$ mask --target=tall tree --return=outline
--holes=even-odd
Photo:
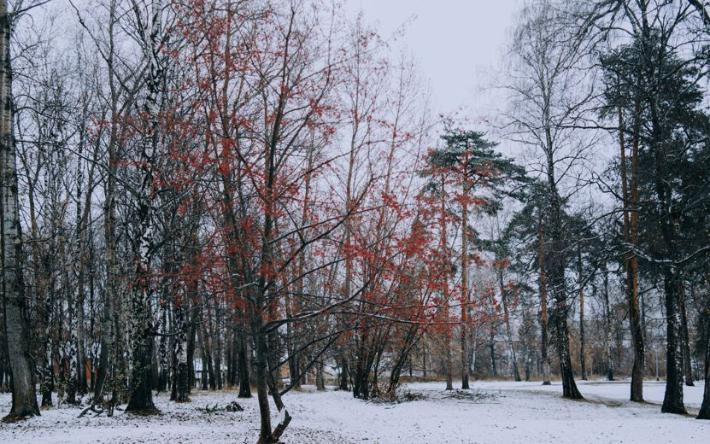
[[[683,398],[683,277],[687,269],[704,251],[702,239],[696,237],[699,232],[694,223],[705,218],[698,210],[705,207],[708,199],[707,190],[697,186],[707,180],[703,169],[698,169],[707,155],[707,147],[701,135],[707,131],[708,117],[698,108],[703,95],[697,84],[698,68],[678,57],[670,43],[670,35],[663,31],[649,28],[647,33],[640,33],[630,45],[623,46],[602,60],[615,78],[607,82],[609,102],[614,109],[623,108],[624,115],[636,116],[631,128],[622,128],[625,132],[634,134],[633,151],[638,151],[638,216],[643,223],[638,229],[639,243],[631,242],[626,246],[644,261],[643,267],[649,274],[662,277],[667,331],[667,384],[662,411],[672,413],[684,413]],[[639,84],[644,86],[642,90],[636,89]]]
[[[442,138],[445,143],[444,147],[431,152],[429,162],[438,171],[447,174],[448,182],[458,188],[455,198],[460,207],[461,244],[460,261],[461,276],[460,305],[460,356],[462,388],[469,389],[469,373],[468,314],[471,308],[469,281],[469,270],[471,238],[474,233],[469,224],[469,215],[475,207],[493,214],[499,207],[499,197],[510,180],[521,180],[525,175],[525,170],[492,149],[497,145],[485,139],[483,133],[453,128],[449,122],[448,127]]]
[[[0,113],[0,177],[1,183],[0,194],[2,268],[2,286],[5,338],[12,379],[12,407],[5,419],[11,421],[39,414],[35,391],[35,383],[33,363],[31,356],[27,308],[22,262],[22,235],[19,212],[18,183],[13,125],[12,68],[10,47],[13,21],[15,17],[8,9],[7,0],[0,0]]]
[[[559,358],[564,397],[574,399],[583,398],[575,384],[570,353],[568,323],[569,308],[566,278],[566,263],[570,253],[564,227],[564,200],[560,186],[569,186],[568,196],[578,190],[575,183],[566,182],[580,166],[594,139],[575,132],[575,128],[583,124],[590,109],[593,94],[580,87],[589,82],[588,71],[584,69],[587,54],[584,42],[576,37],[568,22],[564,9],[554,1],[546,0],[532,3],[524,10],[521,22],[516,31],[513,52],[516,83],[510,85],[513,109],[510,114],[511,137],[524,143],[540,154],[539,166],[534,172],[544,179],[548,203],[545,228],[545,281],[554,299],[553,316],[555,331],[555,343]]]

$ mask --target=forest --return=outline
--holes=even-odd
[[[455,112],[434,114],[425,75],[415,59],[360,15],[347,14],[338,0],[0,0],[0,185],[2,284],[0,355],[1,428],[28,427],[53,411],[107,426],[129,414],[138,422],[170,417],[161,406],[193,403],[210,392],[254,413],[244,434],[233,434],[231,442],[341,442],[335,438],[289,438],[289,430],[307,419],[288,404],[309,392],[340,391],[343,409],[403,403],[419,383],[461,397],[495,380],[549,387],[558,398],[585,400],[585,387],[614,381],[628,402],[651,414],[710,420],[710,5],[700,0],[521,0],[495,87],[501,99],[484,123]],[[649,403],[645,382],[660,384],[663,402]],[[684,391],[695,386],[702,402],[684,401]]]

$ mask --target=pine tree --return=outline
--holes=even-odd
[[[667,338],[667,385],[662,411],[672,413],[685,413],[683,402],[683,283],[689,266],[701,258],[707,248],[707,232],[701,228],[705,224],[710,197],[707,186],[709,178],[707,167],[710,146],[705,136],[710,128],[710,120],[701,107],[703,94],[698,85],[699,67],[680,58],[671,46],[668,34],[651,28],[646,35],[638,35],[632,44],[624,46],[602,58],[606,74],[606,115],[619,114],[622,134],[631,134],[633,162],[638,162],[637,172],[638,200],[633,203],[641,222],[638,226],[638,243],[634,239],[635,233],[625,237],[625,247],[639,258],[640,265],[645,272],[662,279],[666,314]]]
[[[461,280],[460,301],[461,311],[460,334],[460,353],[462,388],[469,389],[469,374],[468,313],[470,309],[469,266],[473,231],[469,225],[470,212],[474,206],[493,215],[500,207],[500,195],[508,192],[505,188],[514,180],[519,181],[525,179],[525,170],[493,149],[498,145],[489,141],[479,132],[452,128],[451,123],[447,122],[446,133],[442,136],[445,146],[430,153],[429,162],[434,169],[447,174],[454,187],[459,189],[456,198],[460,208],[461,244],[460,268]]]

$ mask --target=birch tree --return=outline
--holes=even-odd
[[[12,69],[10,46],[13,22],[16,16],[11,13],[6,0],[0,0],[0,97],[2,115],[0,121],[0,177],[2,181],[0,189],[1,220],[2,280],[5,337],[8,349],[8,358],[12,375],[12,407],[5,420],[12,421],[39,414],[35,392],[35,382],[30,349],[29,330],[26,308],[27,304],[22,265],[23,252],[22,247],[22,233],[20,225],[16,152],[13,128]]]
[[[592,91],[584,88],[588,81],[584,67],[587,54],[581,42],[567,26],[560,4],[546,0],[531,3],[523,12],[522,21],[517,30],[512,52],[515,60],[513,68],[513,82],[509,87],[515,110],[509,114],[512,139],[524,144],[540,155],[532,170],[544,179],[549,206],[545,220],[544,269],[545,285],[551,291],[554,303],[553,316],[555,331],[555,343],[560,363],[564,397],[578,399],[583,398],[574,381],[569,344],[568,318],[569,306],[565,270],[569,247],[563,226],[565,201],[577,188],[576,176],[592,141],[585,136],[580,136],[576,130],[585,124],[591,107]]]

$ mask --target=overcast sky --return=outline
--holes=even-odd
[[[530,167],[530,160],[539,154],[506,139],[489,122],[493,120],[500,124],[500,113],[506,110],[506,95],[501,88],[494,87],[506,84],[505,60],[517,14],[522,9],[524,0],[343,0],[350,13],[354,15],[360,11],[364,13],[366,22],[372,24],[384,37],[388,37],[404,25],[406,30],[401,42],[416,59],[420,76],[430,82],[432,109],[437,114],[455,114],[459,122],[466,122],[468,127],[486,132],[492,140],[502,142],[497,149]],[[601,165],[607,161],[600,158]]]
[[[516,12],[521,6],[523,0],[345,0],[347,7],[355,14],[362,10],[367,22],[375,25],[383,36],[389,36],[404,24],[406,32],[401,41],[415,57],[422,77],[430,81],[432,96],[432,105],[436,113],[452,113],[463,107],[468,115],[475,118],[484,117],[490,110],[490,96],[484,92],[495,82],[495,72],[503,59]]]

